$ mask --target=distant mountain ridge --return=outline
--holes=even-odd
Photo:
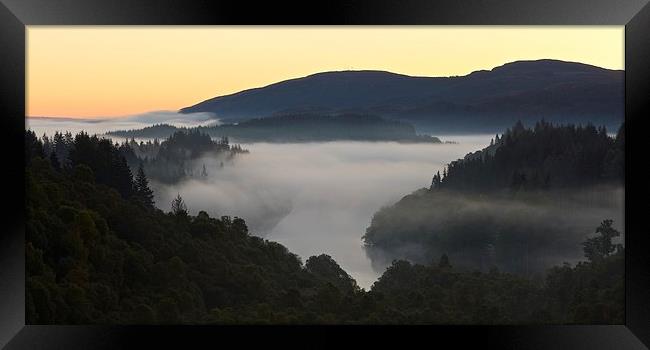
[[[580,63],[545,59],[532,61],[516,61],[488,70],[476,71],[464,76],[442,77],[415,77],[383,71],[343,71],[318,73],[228,95],[216,97],[182,109],[180,113],[207,112],[213,113],[221,120],[234,122],[286,113],[368,113],[384,117],[412,122],[416,127],[438,131],[475,129],[500,130],[519,119],[525,123],[543,118],[553,122],[593,123],[616,128],[624,118],[624,71],[607,69]]]

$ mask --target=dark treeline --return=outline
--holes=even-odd
[[[520,123],[494,139],[491,145],[480,151],[468,154],[465,158],[451,163],[442,173],[435,174],[430,188],[417,190],[392,205],[383,208],[374,214],[363,238],[369,256],[376,267],[386,266],[394,259],[402,259],[422,263],[446,253],[460,267],[468,270],[477,269],[485,272],[495,268],[529,278],[542,279],[548,268],[564,261],[574,261],[580,257],[580,245],[587,233],[605,217],[614,218],[620,223],[623,219],[624,127],[620,128],[616,138],[609,137],[604,127],[564,125],[556,126],[541,121],[532,128],[526,128]]]
[[[197,129],[189,129],[175,132],[165,140],[158,145],[157,140],[137,143],[133,138],[124,144],[132,150],[123,153],[133,169],[141,163],[145,171],[151,178],[164,183],[173,183],[185,177],[205,177],[209,175],[204,162],[199,162],[200,158],[207,156],[220,159],[220,166],[233,160],[236,155],[249,152],[237,144],[231,145],[227,137],[222,137],[215,141],[207,134]],[[213,171],[218,169],[209,169]]]
[[[414,127],[406,122],[384,119],[378,116],[362,114],[342,114],[334,115],[304,114],[284,114],[263,118],[252,119],[236,124],[227,124],[212,126],[199,126],[194,129],[208,134],[213,137],[228,137],[243,142],[306,142],[347,140],[368,141],[428,142],[440,143],[439,138],[422,135],[417,135]],[[115,131],[108,134],[123,137],[166,137],[175,131],[175,127],[165,124],[161,124],[137,130]]]
[[[190,216],[180,194],[171,204],[171,211],[165,212],[145,201],[149,194],[146,178],[139,170],[134,181],[118,145],[81,133],[73,138],[74,149],[66,166],[46,154],[43,143],[30,131],[25,132],[26,219],[26,319],[28,324],[271,323],[434,323],[457,324],[586,323],[623,323],[623,248],[611,242],[619,233],[606,220],[583,246],[587,261],[572,267],[567,265],[550,270],[545,281],[538,283],[496,270],[486,273],[456,270],[453,260],[444,256],[427,266],[395,261],[369,291],[361,290],[355,282],[331,257],[324,255],[310,257],[305,263],[280,244],[250,235],[244,221],[235,217],[210,218],[203,210],[197,216]],[[131,191],[121,189],[128,181]],[[107,164],[123,164],[114,169]]]
[[[482,150],[469,154],[463,159],[451,162],[442,174],[435,174],[432,183],[432,189],[447,189],[459,191],[489,191],[506,189],[517,190],[549,189],[587,187],[598,184],[611,183],[622,184],[624,176],[624,124],[619,129],[616,138],[608,137],[606,127],[563,125],[555,126],[542,120],[536,123],[534,128],[525,128],[522,123],[518,122],[501,136],[497,135],[490,146]]]
[[[204,156],[218,157],[222,160],[220,164],[227,163],[238,154],[249,152],[237,144],[231,145],[227,137],[223,137],[215,141],[208,135],[196,129],[175,131],[168,137],[161,142],[157,139],[137,142],[133,138],[117,145],[113,159],[119,155],[124,158],[131,171],[135,173],[139,167],[143,167],[145,172],[153,180],[169,183],[175,182],[187,176],[204,177],[209,175],[204,163],[197,163],[198,159]],[[69,166],[73,157],[91,157],[95,154],[75,154],[75,147],[80,142],[90,143],[97,147],[104,149],[104,153],[109,153],[108,148],[112,141],[83,133],[74,138],[70,132],[62,133],[56,132],[51,139],[45,135],[41,137],[45,157],[52,158],[62,166]],[[110,171],[102,171],[99,176],[109,176]],[[91,149],[89,146],[81,149]],[[114,165],[119,168],[121,164]]]
[[[44,155],[42,144],[32,132],[26,132],[26,202],[27,318],[29,323],[186,323],[231,322],[233,317],[239,322],[260,322],[266,320],[293,322],[317,322],[320,316],[314,310],[323,310],[329,306],[329,300],[344,291],[351,294],[359,290],[354,281],[345,274],[331,258],[324,256],[310,258],[305,265],[282,245],[249,235],[243,219],[226,217],[211,218],[203,211],[194,217],[189,215],[181,200],[174,202],[173,210],[167,213],[139,201],[134,194],[117,191],[112,182],[107,182],[97,174],[105,170],[104,164],[84,158],[74,158],[67,168],[56,168]],[[108,141],[90,137],[94,142],[74,142],[76,151],[102,159],[120,151]],[[131,180],[130,174],[125,173],[120,181]],[[74,140],[89,138],[86,134],[79,134]],[[301,308],[301,313],[291,312],[292,308]]]
[[[114,131],[108,132],[108,136],[109,135],[127,138],[137,138],[156,139],[154,138],[163,139],[169,137],[177,131],[187,131],[187,128],[182,127],[178,127],[167,124],[161,123],[145,127],[141,129],[121,130]]]

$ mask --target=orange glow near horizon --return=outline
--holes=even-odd
[[[130,115],[156,110],[176,110],[213,97],[324,71],[351,70],[383,70],[415,76],[441,76],[464,75],[476,70],[492,68],[511,61],[548,58],[580,62],[611,69],[624,69],[624,26],[495,26],[317,27],[123,26],[27,26],[27,116],[100,118]]]

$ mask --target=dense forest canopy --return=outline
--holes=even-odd
[[[218,168],[207,169],[202,157],[208,157],[220,160],[220,167],[232,162],[237,155],[249,153],[238,144],[230,145],[228,137],[223,137],[215,141],[208,135],[196,129],[178,130],[158,145],[157,140],[137,143],[133,138],[124,144],[131,149],[124,153],[128,163],[134,168],[140,163],[151,178],[159,182],[172,183],[187,177],[204,178],[208,176],[208,171],[218,171]]]
[[[209,174],[204,162],[200,162],[202,157],[210,157],[221,160],[220,166],[230,163],[237,155],[250,152],[237,144],[230,145],[228,137],[223,137],[215,141],[208,135],[196,129],[184,129],[174,132],[161,142],[156,138],[152,140],[138,142],[132,138],[117,145],[112,155],[113,160],[106,160],[104,167],[114,166],[120,168],[125,164],[116,164],[125,160],[131,172],[135,173],[139,167],[143,167],[148,176],[152,179],[161,182],[169,183],[176,182],[186,177],[205,177]],[[101,138],[97,135],[89,136],[85,131],[73,138],[70,132],[62,133],[56,132],[51,139],[46,135],[41,138],[45,157],[54,158],[62,166],[72,166],[79,162],[101,162],[101,159],[90,159],[96,156],[96,151],[92,147],[106,149],[113,143],[110,139]],[[99,176],[110,176],[113,170],[109,169],[102,169]],[[80,154],[74,149],[84,149],[89,154]],[[81,143],[89,144],[83,147],[77,147]],[[214,172],[219,169],[209,169]]]
[[[195,216],[189,215],[180,193],[166,212],[151,205],[146,170],[138,168],[134,177],[122,152],[124,147],[84,133],[62,137],[69,143],[66,157],[46,149],[45,142],[30,131],[25,131],[26,224],[26,320],[28,324],[51,324],[266,323],[367,323],[516,324],[539,323],[623,323],[623,248],[612,241],[620,234],[606,219],[583,245],[586,260],[574,266],[565,265],[551,269],[543,281],[535,281],[493,269],[488,273],[459,270],[452,256],[443,256],[425,265],[395,260],[369,291],[358,288],[355,281],[328,255],[311,256],[305,263],[280,244],[251,235],[243,219],[232,217],[213,218],[202,210]]]
[[[624,176],[624,125],[621,125],[615,138],[609,137],[605,127],[566,125],[553,125],[543,120],[531,128],[525,128],[522,123],[518,122],[501,136],[497,135],[490,146],[482,150],[469,154],[465,158],[450,163],[441,175],[436,173],[432,182],[432,189],[447,189],[459,191],[480,191],[484,192],[504,189],[523,190],[587,187],[599,184],[622,184]]]
[[[390,206],[384,207],[375,214],[363,238],[370,258],[380,269],[394,259],[406,259],[423,263],[445,252],[463,268],[478,268],[486,271],[493,267],[528,276],[542,273],[549,267],[565,260],[574,260],[580,256],[580,245],[591,228],[605,217],[613,218],[619,223],[623,221],[624,126],[621,126],[616,137],[610,137],[604,127],[565,125],[555,125],[542,121],[531,128],[525,128],[520,121],[501,135],[497,135],[490,146],[451,163],[440,173],[435,174],[430,188],[416,191]]]
[[[385,119],[373,115],[359,114],[342,114],[328,115],[308,113],[284,114],[252,119],[238,123],[209,126],[200,126],[193,129],[207,134],[214,138],[228,137],[241,142],[309,142],[347,140],[368,141],[428,142],[437,143],[441,142],[438,138],[424,135],[417,135],[413,126],[405,122]],[[177,130],[184,130],[165,124],[159,124],[137,130],[126,130],[109,132],[110,135],[125,137],[166,137]]]

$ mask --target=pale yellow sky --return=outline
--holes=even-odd
[[[125,26],[28,26],[27,31],[27,116],[108,117],[129,115],[155,110],[176,110],[212,97],[324,71],[373,69],[418,76],[439,76],[464,75],[479,69],[489,69],[511,61],[547,58],[581,62],[611,69],[624,69],[624,26],[501,26],[313,27]]]

